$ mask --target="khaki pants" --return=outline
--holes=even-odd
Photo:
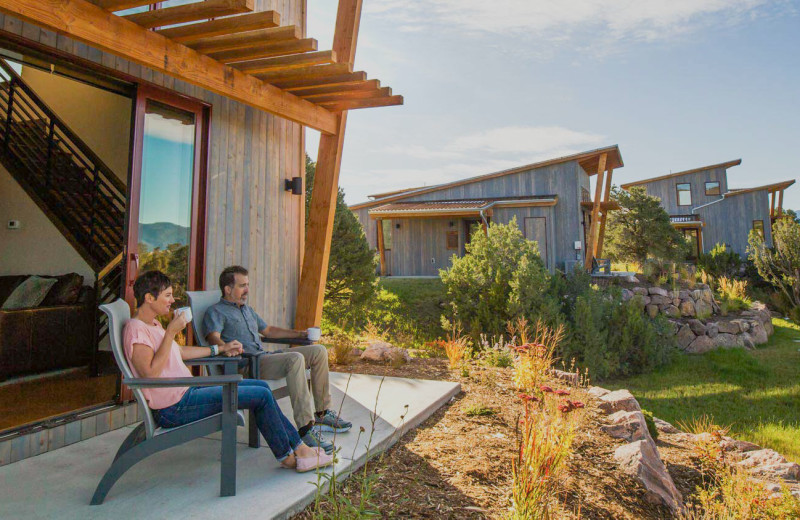
[[[268,353],[259,357],[260,367],[260,379],[267,380],[286,378],[288,390],[296,426],[300,428],[308,424],[314,420],[314,412],[326,410],[330,404],[328,355],[326,347],[319,345],[288,347],[284,353]],[[307,367],[311,369],[311,393],[306,383],[305,371]]]

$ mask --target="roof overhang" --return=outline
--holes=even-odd
[[[795,184],[796,180],[789,180],[757,187],[741,189],[731,189],[724,195],[727,197],[760,191],[767,191],[771,193],[782,191]]]
[[[496,178],[572,161],[577,161],[582,168],[589,176],[597,174],[601,155],[606,154],[606,170],[624,167],[618,145],[613,145],[607,147],[521,166],[501,171],[443,184],[415,189],[399,190],[385,194],[377,194],[386,196],[369,201],[349,206],[352,211],[376,206],[409,197]]]
[[[142,0],[61,0],[57,2],[36,0],[3,0],[0,4],[0,12],[7,14],[183,81],[328,134],[337,132],[337,112],[360,108],[403,104],[402,96],[397,96],[374,80],[367,80],[365,73],[353,73],[352,62],[332,51],[317,51],[317,40],[302,37],[302,31],[293,26],[280,26],[280,15],[273,11],[253,12],[255,0],[212,0],[150,10],[142,13],[119,16],[114,11],[156,3]]]
[[[740,159],[730,161],[701,167],[651,178],[641,180],[623,184],[622,183],[621,188],[626,190],[631,187],[681,176],[693,174],[713,169],[724,168],[726,169],[731,167],[740,165],[743,160]]]
[[[453,201],[443,201],[415,202],[388,204],[373,209],[368,212],[371,219],[407,218],[453,218],[491,216],[493,210],[501,208],[534,207],[548,207],[555,206],[558,201],[557,195],[547,198],[480,201],[469,201],[465,200]]]

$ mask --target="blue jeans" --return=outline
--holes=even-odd
[[[278,461],[282,461],[298,448],[302,442],[296,429],[280,410],[266,382],[259,380],[245,379],[238,384],[238,408],[253,410],[258,428]],[[180,426],[222,412],[222,386],[211,387],[190,387],[178,403],[163,409],[153,410],[156,421],[161,427],[170,428]]]

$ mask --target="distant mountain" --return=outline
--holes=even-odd
[[[141,224],[139,230],[139,242],[144,244],[151,250],[157,247],[163,249],[172,244],[178,243],[186,246],[189,242],[189,228],[171,223],[163,222],[148,224]]]

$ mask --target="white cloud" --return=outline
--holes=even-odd
[[[540,41],[544,38],[552,42],[565,41],[576,35],[593,41],[630,39],[649,41],[666,38],[717,23],[716,15],[729,19],[740,19],[768,6],[768,0],[575,0],[563,1],[541,0],[406,0],[374,0],[364,5],[365,12],[373,16],[387,18],[399,24],[430,25],[454,30],[498,35],[523,34],[534,36]]]
[[[576,131],[561,127],[542,127],[508,126],[489,130],[459,137],[454,140],[447,148],[448,150],[537,155],[544,153],[551,154],[560,150],[577,148],[584,149],[601,143],[605,136]]]

